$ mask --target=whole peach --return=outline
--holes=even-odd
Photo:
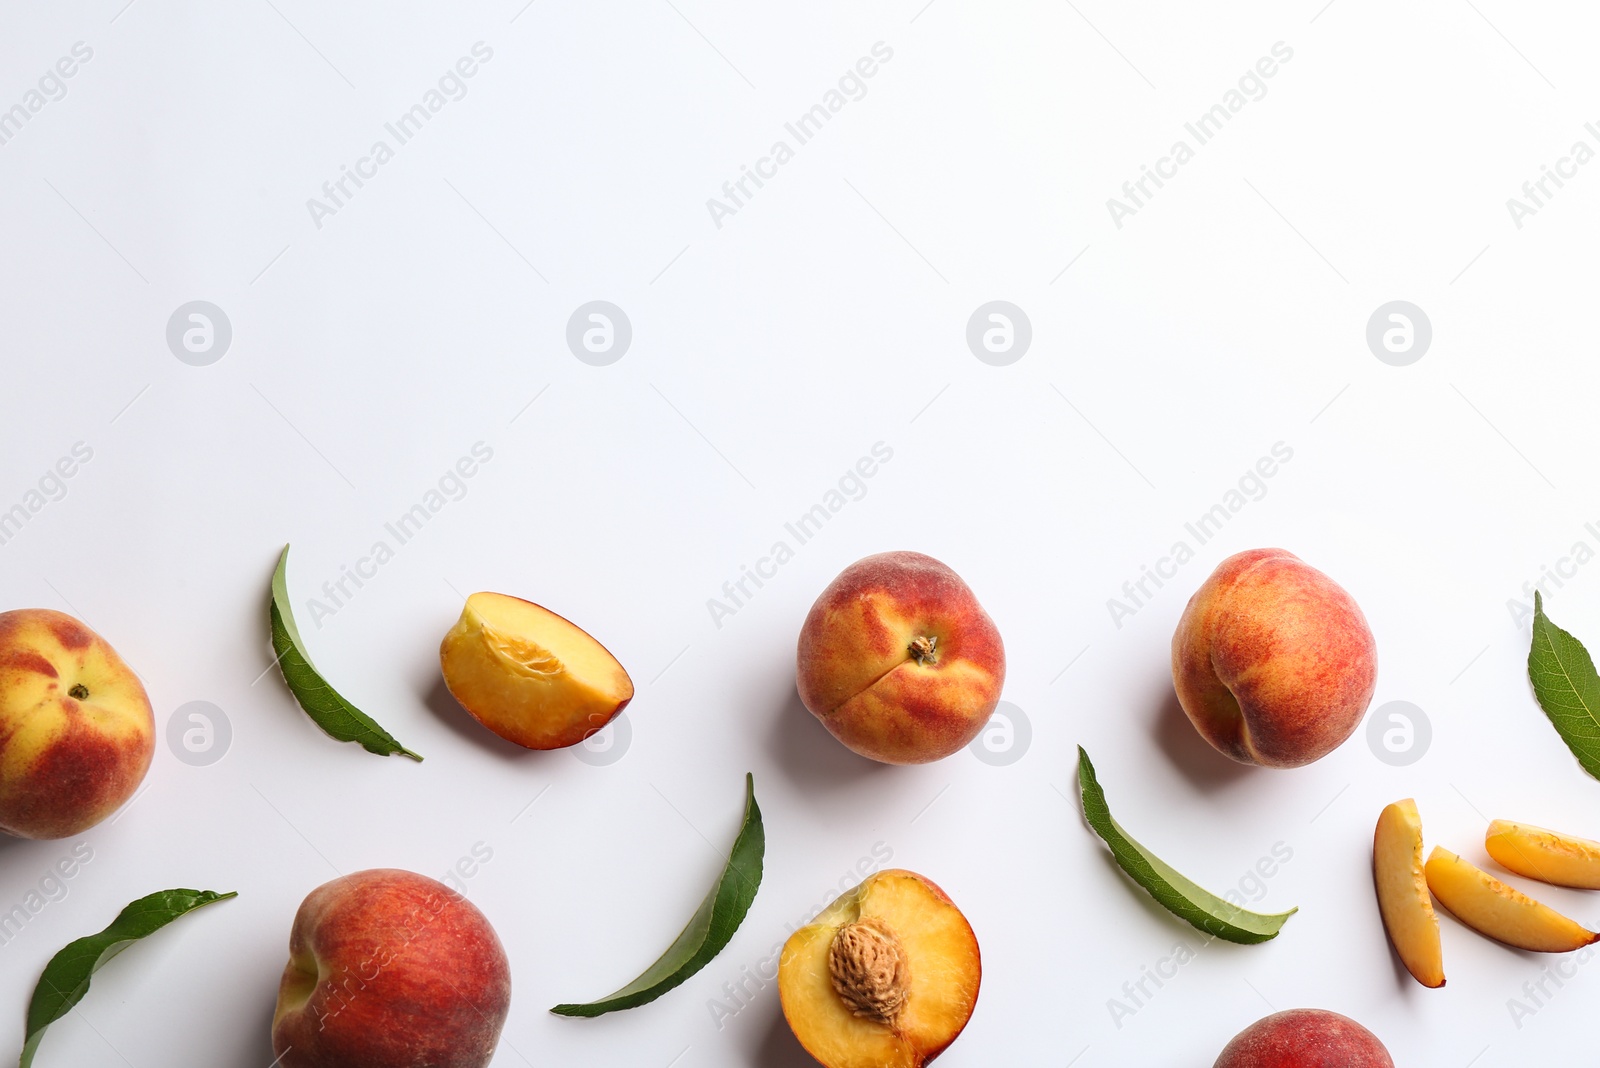
[[[842,742],[857,753],[885,763],[914,764],[935,761],[963,749],[982,730],[999,701],[1005,673],[1005,653],[999,633],[969,587],[947,565],[920,553],[901,551],[871,555],[849,566],[826,588],[811,609],[798,637],[797,686],[802,703]]]
[[[0,831],[19,837],[49,839],[74,836],[105,819],[132,796],[146,775],[154,753],[155,727],[150,703],[141,681],[106,641],[73,617],[46,608],[0,612]]]
[[[483,1068],[491,1062],[509,1008],[510,976],[506,953],[488,920],[466,898],[433,879],[403,870],[375,869],[340,877],[314,890],[299,907],[290,935],[290,959],[282,977],[272,1028],[273,1051],[281,1068]]]
[[[1303,766],[1331,752],[1356,729],[1373,695],[1376,678],[1376,646],[1363,614],[1349,594],[1327,576],[1282,549],[1256,549],[1226,558],[1191,598],[1180,619],[1172,643],[1172,673],[1179,703],[1200,734],[1219,751],[1240,762],[1282,768]]]
[[[1293,1009],[1272,1014],[1251,1025],[1229,1042],[1215,1062],[1214,1068],[1394,1068],[1394,1062],[1379,1039],[1357,1022],[1337,1013],[1316,1009]]]

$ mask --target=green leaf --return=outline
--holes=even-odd
[[[155,893],[132,902],[121,911],[113,922],[101,932],[75,940],[58,952],[47,965],[34,991],[28,1008],[25,1041],[20,1060],[20,1068],[30,1068],[45,1030],[49,1025],[67,1014],[87,994],[93,974],[104,964],[134,943],[186,914],[212,902],[237,897],[237,893],[173,889]]]
[[[369,752],[379,755],[401,754],[421,763],[423,758],[403,746],[390,734],[331,687],[312,664],[293,617],[286,585],[286,567],[289,548],[286,544],[272,580],[270,608],[271,638],[281,672],[293,696],[308,715],[326,734],[341,741],[358,743]]]
[[[1127,835],[1113,819],[1087,753],[1080,745],[1079,775],[1084,815],[1093,830],[1107,843],[1117,864],[1161,905],[1207,934],[1241,944],[1255,944],[1275,938],[1296,908],[1277,914],[1261,914],[1240,908],[1200,887],[1177,872]]]
[[[662,956],[635,980],[605,998],[585,1004],[560,1004],[549,1010],[555,1014],[574,1017],[592,1017],[649,1003],[693,976],[721,952],[741,925],[754,900],[762,878],[765,838],[761,814],[753,792],[753,776],[747,773],[747,795],[744,820],[722,874],[684,930]]]
[[[1600,679],[1590,655],[1576,638],[1550,621],[1543,611],[1541,593],[1536,591],[1528,669],[1535,696],[1557,732],[1587,773],[1600,779]]]

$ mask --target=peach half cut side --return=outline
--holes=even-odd
[[[942,1053],[962,1031],[976,1006],[981,978],[981,959],[977,939],[962,913],[939,887],[916,873],[895,869],[879,872],[840,897],[809,925],[795,932],[784,946],[779,969],[779,990],[783,1013],[800,1044],[826,1068],[921,1068]]]
[[[606,725],[629,703],[635,691],[630,677],[615,657],[587,632],[561,616],[534,603],[508,595],[481,592],[470,595],[459,619],[442,641],[440,654],[442,673],[449,692],[474,718],[497,735],[530,749],[549,750],[575,745]]]

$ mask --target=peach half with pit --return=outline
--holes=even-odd
[[[964,1029],[977,1003],[982,971],[978,941],[964,915],[935,883],[910,871],[892,869],[873,874],[789,938],[780,957],[778,980],[782,1010],[799,1043],[826,1068],[920,1068],[940,1055]]]

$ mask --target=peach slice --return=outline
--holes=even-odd
[[[1490,856],[1509,871],[1550,884],[1582,889],[1600,889],[1600,842],[1570,836],[1531,825],[1495,819],[1486,832],[1485,846]]]
[[[443,639],[440,653],[443,676],[450,693],[477,720],[499,736],[528,748],[545,750],[572,746],[603,727],[623,709],[635,694],[631,679],[613,655],[589,634],[566,619],[532,602],[501,594],[477,592],[469,597],[458,622]]]
[[[981,964],[978,942],[965,917],[944,892],[924,876],[893,868],[871,876],[790,937],[780,959],[778,982],[783,1013],[800,1044],[826,1068],[920,1068],[942,1053],[961,1032],[974,1010],[980,988]]]
[[[1428,887],[1442,905],[1466,925],[1489,937],[1517,948],[1542,952],[1565,952],[1578,949],[1600,940],[1600,935],[1590,931],[1563,915],[1494,878],[1449,851],[1436,846],[1425,865]]]
[[[1445,986],[1439,924],[1432,903],[1424,869],[1422,825],[1414,800],[1407,799],[1387,805],[1380,814],[1374,837],[1373,861],[1376,892],[1384,925],[1395,950],[1414,978],[1425,987],[1434,988]]]

